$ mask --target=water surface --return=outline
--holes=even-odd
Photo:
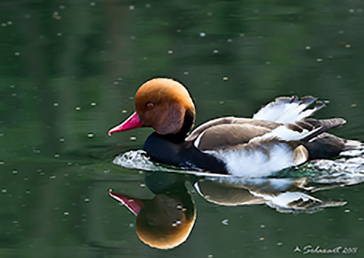
[[[192,232],[185,243],[170,251],[157,250],[141,243],[135,233],[135,216],[108,196],[108,189],[145,199],[153,198],[153,194],[145,185],[145,172],[112,164],[115,155],[132,150],[139,150],[152,130],[145,128],[107,137],[107,131],[134,111],[133,97],[138,87],[145,81],[153,77],[165,76],[177,79],[186,85],[194,98],[197,110],[197,125],[210,119],[227,115],[250,116],[266,103],[281,95],[312,95],[328,102],[327,107],[316,114],[317,118],[344,117],[349,123],[333,132],[339,136],[364,141],[364,96],[362,64],[364,35],[363,26],[364,4],[360,1],[261,1],[252,3],[247,1],[83,1],[4,0],[0,4],[1,16],[0,25],[0,94],[2,98],[0,109],[0,201],[0,253],[2,257],[125,257],[297,257],[305,255],[297,249],[349,247],[360,248],[349,257],[360,257],[363,250],[363,183],[319,192],[326,198],[345,201],[346,205],[328,208],[312,213],[282,213],[264,204],[227,207],[208,202],[195,191],[191,184],[187,184],[197,209],[197,219]],[[348,256],[340,253],[336,257]]]

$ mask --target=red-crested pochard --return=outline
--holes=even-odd
[[[201,125],[190,134],[189,133],[194,124],[195,118],[195,109],[194,104],[186,88],[180,83],[172,79],[156,78],[148,81],[141,86],[135,96],[135,103],[136,111],[126,121],[110,130],[109,135],[116,132],[124,131],[144,126],[153,128],[155,132],[150,135],[144,144],[144,148],[153,160],[161,163],[194,169],[201,169],[212,172],[248,177],[257,177],[268,176],[285,168],[302,164],[309,160],[336,157],[343,151],[360,148],[361,142],[343,139],[325,132],[347,123],[344,119],[340,118],[318,120],[307,118],[326,105],[311,96],[307,96],[300,99],[296,97],[279,97],[259,110],[252,118],[243,118],[227,117],[214,119]],[[315,108],[307,108],[315,102]]]

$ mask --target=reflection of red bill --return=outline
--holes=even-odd
[[[108,135],[110,135],[113,133],[130,130],[133,129],[138,128],[143,126],[143,123],[135,111],[129,118],[119,125],[109,130]]]
[[[143,202],[140,200],[134,197],[129,196],[121,193],[113,193],[111,189],[109,191],[109,195],[116,200],[124,205],[135,215],[137,215],[143,205]]]

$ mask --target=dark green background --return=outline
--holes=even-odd
[[[210,204],[194,194],[198,212],[198,220],[187,243],[171,251],[161,251],[149,248],[138,240],[134,230],[135,218],[125,209],[120,207],[106,194],[109,188],[140,197],[153,196],[143,185],[143,175],[136,171],[115,166],[111,162],[114,155],[130,149],[140,149],[150,130],[145,128],[108,137],[106,133],[110,128],[124,119],[134,110],[133,97],[138,87],[149,78],[162,76],[175,78],[187,86],[195,100],[197,111],[197,124],[224,115],[249,116],[261,106],[280,95],[313,95],[331,103],[315,117],[344,117],[349,123],[334,132],[338,135],[364,141],[364,89],[363,85],[364,5],[362,1],[317,0],[297,1],[195,1],[189,0],[131,1],[106,0],[102,1],[70,0],[61,1],[31,0],[1,0],[0,5],[0,188],[0,257],[212,257],[298,257],[304,255],[292,252],[295,247],[309,245],[331,248],[338,246],[359,247],[359,253],[349,257],[360,257],[364,251],[363,208],[362,204],[364,188],[360,185],[323,192],[326,196],[345,199],[349,203],[345,207],[327,209],[315,214],[281,214],[266,206],[220,207]],[[221,223],[225,218],[229,220],[228,227]]]

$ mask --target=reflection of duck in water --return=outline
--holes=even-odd
[[[327,207],[336,207],[346,205],[345,201],[338,201],[312,194],[315,190],[320,190],[320,186],[316,186],[307,182],[306,178],[301,178],[297,179],[293,178],[280,179],[270,178],[226,178],[210,177],[198,181],[193,185],[201,197],[212,203],[225,206],[234,206],[260,204],[266,204],[280,212],[303,213],[312,213],[322,210]]]
[[[170,249],[176,247],[185,242],[190,234],[196,219],[196,211],[193,200],[185,186],[185,181],[191,182],[201,197],[214,204],[225,206],[232,206],[262,204],[266,204],[280,212],[300,212],[311,213],[322,210],[327,207],[343,206],[346,202],[332,200],[312,195],[311,191],[320,189],[310,185],[310,191],[306,191],[302,189],[308,186],[305,178],[295,179],[254,179],[227,177],[189,177],[179,174],[159,172],[145,173],[145,181],[148,188],[156,195],[152,200],[143,200],[123,194],[109,191],[110,196],[126,206],[136,217],[136,232],[141,241],[152,247],[160,249]]]
[[[145,126],[154,128],[155,132],[149,136],[145,143],[144,148],[154,160],[162,163],[191,168],[196,167],[213,172],[248,177],[258,177],[267,176],[285,168],[301,164],[311,159],[328,158],[334,157],[344,150],[355,149],[360,146],[359,142],[342,139],[325,132],[344,124],[345,120],[338,118],[319,120],[307,118],[326,105],[311,97],[305,97],[299,100],[295,97],[281,97],[270,103],[254,115],[252,119],[228,117],[212,120],[200,126],[187,136],[194,123],[195,117],[195,107],[187,90],[179,83],[173,80],[160,78],[151,80],[142,85],[137,92],[135,98],[136,112],[123,123],[110,130],[109,134]],[[316,105],[312,110],[307,108],[316,101]]]
[[[186,241],[194,225],[196,217],[196,212],[193,201],[184,184],[184,176],[178,175],[157,173],[147,173],[145,178],[146,184],[151,191],[156,194],[154,198],[150,200],[141,200],[124,194],[116,193],[109,191],[110,196],[126,206],[130,211],[136,215],[136,232],[141,241],[153,247],[160,249],[170,249],[175,247]]]

